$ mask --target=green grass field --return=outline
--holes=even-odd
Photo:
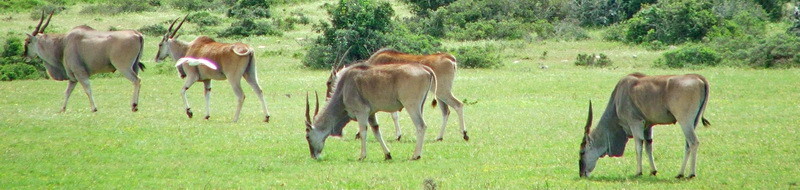
[[[293,53],[305,53],[299,45],[318,35],[310,31],[310,26],[302,26],[279,37],[256,37],[240,39],[256,48],[259,78],[272,116],[271,123],[262,123],[259,103],[249,87],[244,85],[246,98],[240,122],[232,123],[235,98],[227,81],[214,81],[211,119],[186,118],[180,96],[181,81],[175,73],[157,74],[158,64],[173,64],[152,62],[160,37],[147,36],[143,62],[150,68],[139,76],[143,79],[139,112],[130,112],[131,83],[120,77],[94,78],[92,82],[98,112],[92,114],[81,86],[74,91],[66,113],[59,113],[66,83],[49,80],[0,82],[0,188],[7,189],[130,189],[177,188],[230,189],[234,188],[285,189],[421,189],[426,179],[444,189],[800,189],[800,129],[800,69],[764,70],[729,68],[711,68],[688,70],[651,68],[652,63],[662,52],[597,40],[570,42],[547,41],[541,42],[511,41],[445,42],[445,46],[458,46],[470,43],[492,43],[502,47],[504,67],[496,69],[461,69],[455,82],[455,96],[470,103],[465,109],[471,141],[461,141],[455,115],[450,119],[444,141],[433,142],[442,120],[438,108],[425,107],[425,117],[428,127],[422,160],[409,161],[415,144],[413,124],[404,112],[400,121],[405,135],[401,141],[386,140],[395,160],[384,161],[379,145],[370,134],[367,160],[357,161],[361,141],[352,139],[357,129],[354,123],[345,129],[345,138],[329,138],[321,160],[310,159],[303,123],[305,92],[323,91],[328,71],[305,69]],[[623,158],[601,158],[590,179],[578,178],[578,152],[589,99],[595,102],[595,113],[603,109],[617,80],[631,72],[651,74],[673,74],[696,73],[706,76],[711,84],[711,98],[704,116],[712,122],[712,127],[697,127],[701,143],[698,159],[698,177],[691,180],[675,180],[684,153],[684,137],[678,125],[656,126],[654,153],[660,175],[635,177],[635,153],[632,142]],[[111,25],[132,29],[184,15],[179,12],[126,14],[114,16],[78,15],[78,9],[71,9],[53,19],[51,32],[63,32],[78,24],[88,24],[105,31]],[[13,17],[12,21],[4,21],[0,33],[28,33],[36,23],[26,14],[0,13],[1,18]],[[577,53],[605,53],[614,63],[613,68],[585,68],[573,66]],[[296,10],[307,12],[315,21],[324,17],[318,2],[277,8],[287,13]],[[202,84],[195,84],[188,94],[196,115],[204,113]],[[388,114],[378,113],[384,137],[392,137],[394,129]],[[190,41],[195,36],[187,35],[181,38]],[[539,64],[549,65],[549,69],[540,69]],[[545,50],[549,56],[539,58]]]

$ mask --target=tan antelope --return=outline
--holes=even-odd
[[[418,55],[408,54],[387,48],[383,48],[372,55],[366,62],[373,65],[388,64],[399,62],[413,62],[422,64],[431,68],[437,76],[436,98],[442,105],[440,108],[442,112],[442,123],[440,132],[436,140],[440,141],[442,140],[450,113],[449,105],[455,109],[459,117],[459,125],[461,129],[464,140],[469,140],[464,120],[463,103],[455,97],[452,92],[452,88],[457,68],[457,63],[455,57],[446,53],[441,53],[426,55]],[[327,95],[330,98],[335,87],[331,83],[334,79],[341,65],[332,67],[331,74],[327,83],[328,90]],[[400,140],[402,134],[400,130],[398,121],[399,117],[398,112],[391,113],[395,125],[396,133],[396,139]]]
[[[306,103],[306,138],[309,144],[311,157],[317,160],[324,147],[325,141],[328,136],[341,136],[343,127],[352,119],[358,120],[362,146],[359,160],[363,160],[366,156],[366,138],[367,126],[371,126],[374,134],[381,145],[385,154],[385,159],[393,159],[381,135],[375,115],[378,111],[395,112],[405,108],[416,126],[417,141],[412,160],[420,159],[423,145],[426,126],[422,116],[424,103],[429,91],[435,88],[437,81],[436,75],[429,67],[414,63],[401,63],[374,65],[361,63],[349,66],[339,72],[332,97],[319,115],[315,111],[313,123],[309,113],[308,99]],[[314,110],[318,110],[318,104]]]
[[[45,29],[49,23],[53,13],[51,13],[43,27],[44,13],[38,25],[32,34],[28,34],[25,43],[25,54],[28,58],[39,57],[45,62],[45,68],[52,79],[60,81],[67,80],[69,81],[65,94],[65,99],[61,111],[65,111],[67,103],[74,88],[79,81],[82,85],[89,99],[91,110],[97,112],[93,97],[89,77],[95,74],[119,71],[122,75],[132,82],[134,87],[131,105],[134,112],[138,110],[138,100],[140,88],[140,80],[138,73],[140,69],[144,69],[144,65],[139,61],[143,51],[143,34],[133,30],[111,31],[97,31],[88,26],[78,26],[72,29],[66,34],[44,34]]]
[[[598,159],[604,156],[618,157],[623,155],[628,138],[633,138],[636,144],[637,164],[637,176],[642,175],[642,148],[643,144],[647,153],[651,169],[651,175],[656,175],[657,171],[652,153],[652,129],[653,125],[679,123],[685,136],[686,146],[683,162],[678,178],[683,178],[687,163],[690,163],[688,179],[696,176],[696,159],[699,142],[695,132],[696,125],[701,121],[706,126],[711,124],[702,117],[709,97],[709,84],[703,76],[695,74],[681,75],[646,76],[640,73],[633,73],[621,79],[617,84],[609,100],[606,109],[596,127],[591,131],[592,115],[592,107],[590,101],[589,110],[589,115],[585,126],[584,137],[581,145],[579,167],[581,177],[588,177],[595,167]]]
[[[263,93],[260,86],[257,82],[257,74],[255,66],[254,51],[250,46],[239,42],[235,43],[220,43],[207,36],[200,36],[188,43],[179,41],[173,38],[184,22],[182,21],[174,31],[168,31],[159,45],[159,49],[157,55],[156,60],[162,60],[169,54],[176,58],[179,56],[200,60],[206,60],[216,65],[216,68],[206,67],[199,67],[188,64],[180,64],[175,66],[181,71],[185,72],[185,82],[182,89],[182,95],[185,105],[186,114],[190,118],[194,117],[187,99],[186,92],[196,81],[202,81],[204,84],[204,90],[206,106],[206,114],[205,119],[210,119],[210,100],[211,80],[227,80],[231,85],[234,92],[238,99],[236,111],[233,121],[238,121],[245,96],[244,97],[240,82],[243,77],[251,86],[253,90],[260,100],[265,117],[263,122],[269,122],[270,116],[268,111],[266,102],[263,97]],[[183,63],[190,63],[188,60]]]

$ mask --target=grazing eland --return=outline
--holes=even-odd
[[[426,55],[415,55],[405,53],[388,48],[383,48],[373,54],[365,63],[374,65],[389,64],[400,62],[412,62],[421,64],[430,67],[437,76],[437,86],[435,87],[436,95],[436,100],[443,104],[440,108],[442,113],[442,123],[440,132],[436,140],[439,141],[443,140],[443,137],[450,113],[449,106],[454,108],[459,117],[459,124],[464,140],[469,141],[465,124],[463,109],[464,104],[453,95],[452,88],[457,69],[456,57],[446,53],[441,53]],[[335,80],[336,73],[344,67],[340,64],[332,67],[332,71],[327,83],[327,97],[330,98],[335,87],[332,82]],[[398,120],[399,116],[398,112],[391,113],[395,125],[396,133],[396,140],[400,140],[402,133],[400,129]],[[358,138],[359,134],[355,136]]]
[[[338,79],[335,83],[336,87],[328,103],[323,109],[321,114],[317,115],[318,103],[315,111],[313,123],[309,111],[308,96],[306,102],[306,138],[309,144],[311,157],[317,159],[322,151],[326,140],[328,136],[341,136],[343,127],[352,119],[358,120],[362,146],[359,160],[363,160],[366,156],[366,138],[367,126],[371,127],[385,154],[385,160],[393,159],[381,135],[375,115],[378,111],[390,112],[396,112],[405,108],[416,126],[417,141],[412,160],[420,159],[423,145],[426,126],[422,116],[424,103],[428,93],[431,89],[435,90],[437,79],[435,74],[429,67],[415,63],[400,63],[376,65],[361,63],[351,65],[338,73]]]
[[[187,99],[186,92],[195,82],[202,81],[204,85],[204,90],[206,106],[206,114],[205,119],[210,119],[210,102],[211,80],[227,80],[231,85],[234,92],[237,97],[237,106],[233,121],[234,122],[238,121],[245,97],[240,82],[243,77],[249,83],[261,103],[263,112],[265,113],[264,122],[269,122],[270,116],[266,102],[263,97],[263,92],[258,82],[254,54],[254,50],[249,46],[243,43],[220,43],[207,36],[200,36],[188,43],[173,39],[184,22],[186,17],[184,19],[174,31],[171,30],[176,21],[172,22],[170,29],[159,44],[159,49],[156,57],[156,61],[163,60],[167,54],[179,59],[188,58],[178,62],[176,66],[185,80],[181,93],[185,104],[186,115],[190,118],[194,117]],[[199,64],[205,62],[206,67],[197,67],[192,62]]]
[[[133,112],[138,111],[138,102],[140,87],[139,69],[144,70],[144,65],[139,61],[143,51],[143,34],[133,30],[111,31],[97,31],[90,27],[84,25],[73,28],[66,34],[43,34],[52,17],[52,11],[43,27],[41,24],[45,17],[43,13],[39,23],[32,34],[27,34],[24,47],[25,57],[32,58],[38,56],[45,62],[45,68],[52,79],[59,81],[67,80],[69,81],[65,94],[65,101],[60,112],[64,112],[72,91],[78,82],[82,85],[89,99],[91,110],[96,113],[97,109],[94,102],[89,76],[96,74],[119,71],[125,77],[133,83],[134,88],[131,103]]]
[[[695,74],[678,75],[647,76],[640,73],[633,73],[621,79],[617,84],[611,96],[604,112],[595,128],[591,130],[592,120],[592,107],[590,101],[588,118],[585,127],[583,140],[581,144],[579,167],[581,177],[588,177],[594,169],[599,158],[605,156],[618,157],[623,155],[626,144],[629,138],[633,138],[636,144],[637,164],[637,176],[642,174],[642,148],[643,144],[648,156],[652,175],[656,175],[657,171],[652,154],[652,126],[660,124],[680,124],[685,136],[686,148],[682,166],[678,178],[683,178],[687,163],[690,162],[688,179],[696,176],[696,159],[699,142],[695,132],[696,125],[701,121],[706,126],[711,124],[702,117],[709,97],[709,83],[703,76]]]

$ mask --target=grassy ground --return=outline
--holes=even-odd
[[[66,83],[47,80],[0,82],[0,187],[33,189],[54,188],[242,188],[341,189],[346,188],[419,189],[426,179],[445,189],[599,188],[608,189],[733,189],[800,189],[800,161],[798,129],[800,110],[799,70],[763,70],[724,68],[682,70],[650,68],[651,63],[660,53],[615,43],[592,40],[576,42],[536,42],[512,41],[447,42],[448,47],[469,43],[491,43],[503,46],[502,69],[460,69],[455,84],[455,96],[469,101],[466,112],[471,141],[465,142],[458,137],[457,117],[451,117],[444,142],[433,142],[441,122],[439,109],[426,108],[425,118],[429,126],[423,157],[420,161],[409,161],[414,145],[412,123],[403,112],[401,122],[405,136],[401,141],[388,141],[396,160],[383,161],[380,148],[371,136],[366,161],[357,161],[361,141],[351,139],[357,129],[353,124],[345,129],[345,138],[329,139],[321,161],[310,159],[303,126],[304,93],[308,91],[323,91],[327,72],[303,69],[299,59],[290,55],[303,52],[299,45],[316,35],[303,26],[280,37],[254,37],[240,40],[257,47],[259,81],[265,91],[272,117],[272,123],[260,123],[262,114],[250,88],[245,86],[246,98],[240,122],[231,123],[235,106],[233,93],[226,82],[214,81],[211,120],[187,119],[179,94],[182,81],[174,74],[157,74],[158,63],[152,63],[158,37],[147,37],[144,63],[152,69],[140,74],[143,80],[139,112],[131,113],[129,104],[132,87],[124,78],[97,78],[92,80],[98,112],[90,113],[87,99],[80,87],[74,92],[66,113],[58,113]],[[635,177],[635,153],[630,147],[623,158],[602,158],[591,179],[578,179],[578,151],[588,100],[604,106],[617,80],[632,71],[653,74],[700,73],[711,81],[711,98],[705,115],[714,126],[697,130],[701,143],[697,179],[675,180],[683,154],[683,137],[678,125],[660,126],[655,129],[655,154],[660,176]],[[62,32],[77,24],[89,24],[99,29],[108,29],[111,20],[125,20],[123,28],[136,28],[183,15],[179,12],[149,13],[103,17],[103,21],[92,20],[95,15],[80,15],[74,10],[54,18],[54,32]],[[572,64],[577,53],[605,53],[614,61],[614,68],[579,68]],[[189,92],[190,102],[197,114],[204,112],[201,85],[195,85]],[[29,31],[35,21],[14,19],[0,33]],[[286,7],[285,11],[302,10],[315,15],[321,2]],[[378,114],[384,136],[393,136],[393,127],[387,114]],[[538,65],[547,65],[550,69],[540,69]],[[193,39],[192,34],[181,39]]]

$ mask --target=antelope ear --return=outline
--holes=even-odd
[[[590,99],[589,104],[589,108],[587,121],[585,126],[585,130],[584,134],[587,135],[590,133],[590,130],[593,118],[592,103]]]

